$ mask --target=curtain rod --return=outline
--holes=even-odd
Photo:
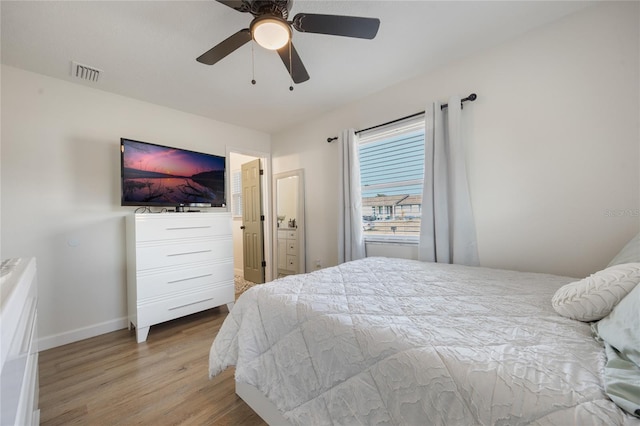
[[[406,116],[387,122],[364,129],[355,131],[356,134],[392,124],[411,118],[416,117],[425,113],[425,110],[420,112],[416,113]],[[477,95],[475,93],[471,93],[470,95],[465,98],[461,99],[461,107],[463,102],[470,101],[474,101],[477,99]],[[326,139],[329,144],[333,141],[338,139],[338,137],[331,137]],[[448,104],[441,105],[441,110],[442,110],[448,107]]]

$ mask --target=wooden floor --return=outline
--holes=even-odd
[[[169,425],[267,425],[235,393],[233,369],[229,369],[213,379],[208,379],[208,355],[211,344],[228,311],[226,307],[221,307],[151,327],[147,341],[137,345],[134,331],[122,330],[41,352],[39,360],[41,425],[127,425],[138,424]]]

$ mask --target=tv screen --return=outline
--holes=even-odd
[[[226,206],[225,189],[225,157],[121,138],[121,198],[123,206],[173,206],[222,207]]]

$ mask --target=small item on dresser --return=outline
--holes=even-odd
[[[0,283],[3,283],[9,277],[20,261],[20,258],[11,258],[7,259],[2,259],[0,266]]]

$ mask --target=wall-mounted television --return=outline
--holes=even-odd
[[[226,157],[121,138],[121,201],[123,206],[189,207],[226,207],[225,178]]]

